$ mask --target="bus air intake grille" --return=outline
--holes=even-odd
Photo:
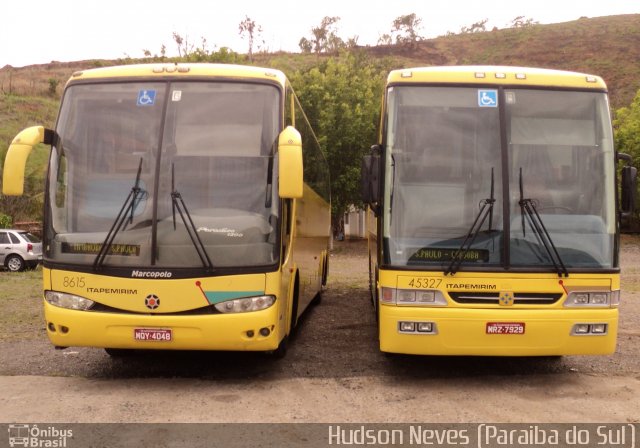
[[[497,292],[484,293],[472,292],[448,292],[449,296],[457,303],[464,304],[488,304],[499,305],[500,294]],[[562,297],[562,293],[515,293],[513,305],[550,305],[555,303]]]

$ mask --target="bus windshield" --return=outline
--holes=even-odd
[[[91,266],[101,250],[105,253],[103,265],[148,267],[195,268],[204,266],[199,252],[202,248],[214,267],[249,267],[273,265],[280,254],[276,243],[279,204],[277,190],[275,146],[280,125],[280,90],[272,85],[234,82],[161,82],[153,81],[72,85],[66,90],[56,130],[57,138],[52,151],[47,205],[49,245],[45,256],[51,261]],[[108,236],[112,237],[111,244],[104,245]]]
[[[613,268],[615,231],[614,152],[606,94],[597,92],[427,86],[391,86],[387,95],[387,121],[385,147],[385,179],[383,227],[385,263],[396,266],[418,265],[446,270],[457,257],[462,269],[513,267],[540,268]]]

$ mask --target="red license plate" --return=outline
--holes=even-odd
[[[520,335],[525,334],[525,323],[507,322],[488,322],[486,325],[486,334],[511,335]]]
[[[135,328],[134,331],[134,340],[139,341],[150,341],[154,342],[157,341],[166,342],[172,340],[172,329],[157,329],[139,328]]]

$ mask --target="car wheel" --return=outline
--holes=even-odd
[[[15,272],[21,271],[25,268],[25,263],[23,259],[18,255],[10,255],[7,259],[5,263],[6,266],[10,271]]]

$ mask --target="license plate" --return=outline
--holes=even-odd
[[[172,341],[172,329],[157,329],[135,328],[134,331],[134,340],[139,341]]]
[[[525,333],[525,323],[507,322],[488,322],[486,325],[486,334],[510,335],[521,335]]]

